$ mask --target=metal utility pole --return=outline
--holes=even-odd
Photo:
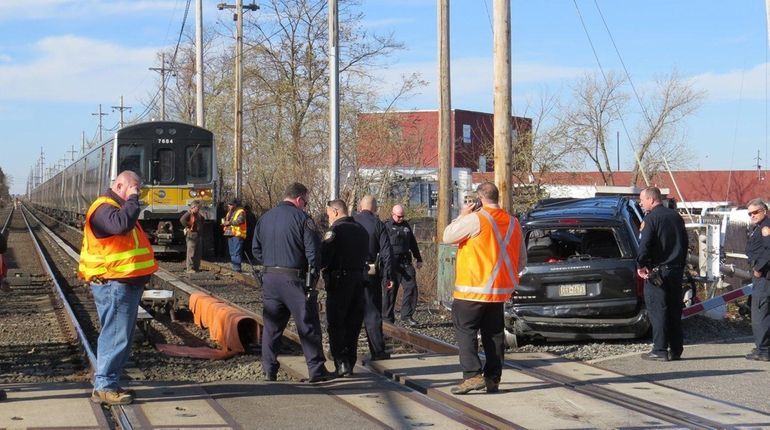
[[[149,68],[149,70],[156,71],[160,73],[161,88],[160,87],[161,97],[161,121],[165,121],[166,118],[165,113],[165,103],[166,81],[166,73],[173,70],[165,67],[165,53],[161,53],[161,67],[157,68]]]
[[[494,161],[495,181],[499,190],[500,199],[499,204],[504,210],[512,211],[512,191],[510,183],[512,179],[512,153],[511,76],[511,51],[510,0],[494,0],[494,37],[493,50],[494,58],[493,62],[494,74]]]
[[[39,162],[39,174],[37,183],[40,184],[44,181],[44,176],[45,172],[44,167],[44,160],[45,160],[43,148],[41,147]]]
[[[78,151],[75,151],[74,146],[75,145],[71,145],[71,150],[65,152],[68,153],[69,153],[71,157],[71,160],[69,161],[74,161],[75,159],[74,154]]]
[[[237,0],[235,5],[230,5],[223,3],[217,4],[218,10],[229,9],[235,9],[233,17],[236,23],[235,64],[234,75],[235,103],[234,140],[234,159],[235,181],[235,195],[238,199],[242,197],[242,183],[243,179],[242,162],[242,127],[243,123],[242,100],[242,77],[243,67],[242,63],[243,43],[243,10],[244,8],[254,11],[258,9],[257,5],[253,3],[243,7],[243,0]]]
[[[118,110],[119,112],[120,117],[119,122],[119,128],[123,128],[124,126],[124,120],[123,111],[126,110],[130,111],[132,107],[128,106],[124,106],[124,102],[122,94],[120,97],[120,105],[118,106],[113,106],[111,107],[113,111]]]
[[[757,150],[757,155],[755,159],[756,159],[757,163],[756,165],[758,174],[758,180],[761,180],[761,162],[762,158],[760,156],[760,150]]]
[[[85,155],[86,144],[85,131],[81,131],[81,154]]]
[[[339,39],[338,4],[338,0],[329,0],[329,67],[330,71],[329,90],[329,97],[330,101],[329,112],[330,116],[329,120],[330,132],[330,199],[337,199],[339,195],[339,167],[340,163],[339,146],[339,68],[338,45]]]
[[[449,20],[449,0],[438,0],[438,27],[439,88],[438,95],[439,101],[438,124],[438,153],[439,157],[438,174],[438,211],[436,240],[440,242],[444,230],[451,220],[452,195],[451,190],[453,165],[452,160],[451,119],[450,67]]]
[[[102,106],[100,103],[98,106],[98,112],[96,113],[92,113],[92,115],[97,116],[98,116],[99,123],[98,127],[99,133],[99,143],[103,143],[103,135],[102,137],[103,132],[102,117],[109,114],[102,112]]]
[[[196,0],[196,33],[195,42],[196,52],[195,56],[196,84],[196,125],[203,128],[205,125],[204,110],[204,101],[203,97],[204,85],[203,51],[202,0]]]

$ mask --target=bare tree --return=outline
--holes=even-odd
[[[270,0],[259,9],[262,18],[248,28],[249,39],[245,69],[244,117],[249,120],[244,129],[248,135],[244,137],[244,170],[247,188],[261,207],[271,207],[287,182],[299,179],[315,191],[310,202],[318,206],[326,199],[325,192],[328,182],[328,43],[327,2],[318,0]],[[342,1],[340,5],[340,66],[341,122],[349,125],[350,119],[344,116],[355,116],[362,93],[371,91],[372,69],[393,51],[402,47],[391,35],[380,36],[368,33],[360,25],[363,17],[355,8],[355,1]],[[341,137],[344,148],[350,148],[349,142],[355,137],[349,127],[341,127]]]
[[[626,81],[614,74],[608,73],[605,80],[596,74],[583,76],[573,87],[574,104],[567,111],[562,121],[566,128],[566,141],[578,158],[588,158],[602,176],[604,183],[608,185],[615,185],[614,174],[608,154],[607,147],[608,130],[611,124],[620,119],[621,114],[629,97],[621,90]]]
[[[634,92],[641,109],[641,115],[633,115],[628,107],[629,95],[624,90],[626,80],[610,72],[605,79],[599,74],[587,75],[578,81],[573,88],[574,103],[565,113],[566,134],[565,140],[579,161],[588,159],[602,176],[605,185],[617,185],[608,150],[608,132],[613,124],[623,122],[624,129],[632,117],[641,118],[634,127],[636,135],[629,138],[635,142],[634,172],[630,185],[636,185],[643,171],[649,177],[662,168],[664,159],[674,166],[687,159],[690,152],[684,140],[683,120],[700,106],[705,93],[696,91],[674,71],[668,75],[657,80],[646,95]]]
[[[11,177],[7,175],[3,172],[2,168],[0,168],[0,199],[10,199],[9,188],[13,182]]]
[[[656,80],[656,85],[649,98],[643,102],[643,111],[644,121],[639,128],[639,144],[636,153],[636,161],[630,185],[637,184],[642,167],[649,178],[662,168],[664,160],[668,160],[670,165],[675,166],[679,165],[688,159],[689,151],[684,142],[683,135],[683,129],[679,126],[685,118],[699,108],[705,96],[704,92],[694,90],[687,82],[680,79],[677,72],[673,71],[668,75]]]

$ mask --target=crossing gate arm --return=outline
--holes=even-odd
[[[733,290],[719,296],[712,298],[700,303],[684,308],[682,312],[682,320],[692,316],[726,304],[742,297],[750,295],[753,289],[753,284],[749,284],[739,289]]]

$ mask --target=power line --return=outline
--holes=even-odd
[[[576,0],[572,0],[577,11],[580,22],[585,33],[601,73],[605,82],[609,87],[609,82],[591,38],[584,20]],[[649,185],[649,182],[643,167],[637,153],[622,114],[618,109],[618,116],[621,122],[624,131],[627,137],[637,164],[639,167],[639,171],[642,175],[645,183]]]
[[[176,44],[172,58],[168,69],[175,69],[177,54],[180,46],[186,23],[189,11],[191,0],[187,0],[182,22]],[[162,80],[161,86],[147,105],[141,114],[137,116],[136,121],[140,121],[150,114],[156,103],[158,98],[162,96],[162,88],[165,88],[167,76],[162,75]]]

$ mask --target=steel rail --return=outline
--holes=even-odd
[[[68,316],[68,319],[74,330],[75,330],[89,362],[91,369],[95,371],[97,362],[96,354],[93,350],[88,340],[82,327],[78,321],[64,294],[64,293],[48,263],[45,259],[44,254],[35,236],[23,210],[21,212],[37,250],[40,260],[54,285],[60,301]],[[80,256],[67,244],[51,230],[37,217],[28,210],[30,216],[38,222],[40,228],[71,258],[77,262]],[[122,405],[110,406],[110,411],[122,430],[130,430],[134,429],[128,416],[128,412]]]
[[[585,385],[582,381],[539,368],[531,367],[515,362],[504,360],[504,367],[510,368],[537,379],[569,389],[596,399],[601,400],[678,425],[684,426],[688,428],[709,429],[719,429],[732,428],[722,423],[707,419],[699,416],[645,400],[623,394],[607,388],[593,385]],[[383,322],[383,328],[386,335],[399,341],[414,345],[418,349],[430,353],[459,354],[458,348],[443,341],[417,333],[410,329]],[[426,394],[437,396],[440,400],[455,405],[478,419],[483,421],[489,418],[488,412],[465,407],[465,402],[441,392],[422,389]],[[404,383],[414,388],[414,381],[404,381]]]
[[[76,333],[86,355],[92,369],[96,369],[96,355],[89,343],[84,330],[78,321],[75,314],[54,274],[50,264],[46,261],[44,253],[23,210],[22,209],[21,213],[32,239],[33,244],[37,250],[40,261],[51,281],[57,294],[58,298],[67,314],[71,325]],[[71,251],[61,240],[36,217],[32,213],[28,214],[35,219],[39,223],[39,227],[53,240],[69,254]]]
[[[0,234],[5,234],[7,230],[7,227],[15,211],[15,207],[12,207],[9,214],[6,219],[1,229],[0,230]]]

